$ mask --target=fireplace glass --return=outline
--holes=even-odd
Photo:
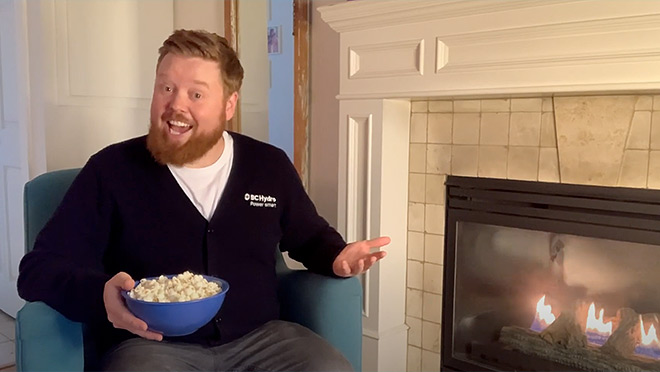
[[[447,180],[448,192],[445,287],[443,309],[443,369],[467,371],[487,370],[560,371],[660,371],[660,241],[658,211],[653,209],[653,196],[660,202],[660,193],[626,189],[621,200],[621,190],[586,186],[537,184],[529,182],[451,177]],[[625,193],[638,193],[639,203],[631,201],[631,196]],[[614,197],[603,197],[604,193],[612,192]],[[538,186],[550,188],[539,192]],[[585,197],[591,191],[594,197]]]

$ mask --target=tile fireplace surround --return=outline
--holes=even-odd
[[[387,235],[393,238],[386,257],[364,279],[364,371],[438,371],[440,367],[440,333],[444,232],[444,180],[447,175],[455,175],[597,185],[660,189],[660,42],[660,1],[640,0],[357,0],[318,9],[326,22],[340,34],[340,144],[338,226],[347,239],[355,240]]]

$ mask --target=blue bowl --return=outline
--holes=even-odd
[[[174,302],[164,303],[144,301],[132,298],[128,295],[128,291],[120,291],[125,300],[128,308],[136,317],[146,322],[150,330],[157,332],[169,337],[184,336],[193,333],[212,320],[223,304],[229,285],[225,280],[210,276],[202,275],[207,281],[218,283],[221,287],[221,291],[213,296],[195,300],[180,302]],[[166,275],[170,279],[176,275]],[[156,279],[159,277],[149,277],[148,279]],[[136,280],[136,286],[140,283]]]

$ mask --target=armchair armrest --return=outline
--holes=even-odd
[[[15,323],[16,329],[16,362],[18,371],[83,371],[84,367],[83,332],[81,323],[73,322],[42,302],[27,302],[19,312]]]
[[[311,329],[325,339],[342,352],[352,365],[355,371],[361,371],[362,355],[362,289],[359,281],[356,277],[346,279],[332,278],[310,272],[306,270],[287,270],[279,273],[279,297],[281,301],[281,319],[301,324]]]

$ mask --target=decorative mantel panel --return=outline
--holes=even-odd
[[[609,1],[605,0],[357,0],[318,9],[324,20],[340,34],[340,110],[338,227],[350,241],[387,235],[392,238],[387,257],[365,275],[364,340],[364,371],[405,371],[407,352],[406,297],[407,264],[406,260],[407,226],[420,217],[427,222],[420,231],[435,234],[444,229],[444,214],[436,206],[408,209],[408,168],[419,161],[418,152],[409,147],[412,127],[410,98],[477,98],[640,93],[660,91],[660,1],[650,0]],[[439,324],[438,294],[433,293],[433,301],[424,300],[414,311]],[[440,365],[433,352],[422,357],[422,371]],[[472,123],[470,114],[461,115],[464,132],[479,127],[479,120]],[[558,156],[542,150],[540,163]],[[458,159],[464,149],[467,155],[470,145],[449,154]],[[497,149],[507,153],[507,142]],[[550,127],[538,122],[538,128]]]
[[[492,0],[487,2],[463,0],[361,0],[320,9],[323,19],[341,34],[341,74],[340,97],[348,99],[385,97],[480,96],[484,95],[632,91],[660,89],[660,2],[644,0],[616,1],[587,0]]]

